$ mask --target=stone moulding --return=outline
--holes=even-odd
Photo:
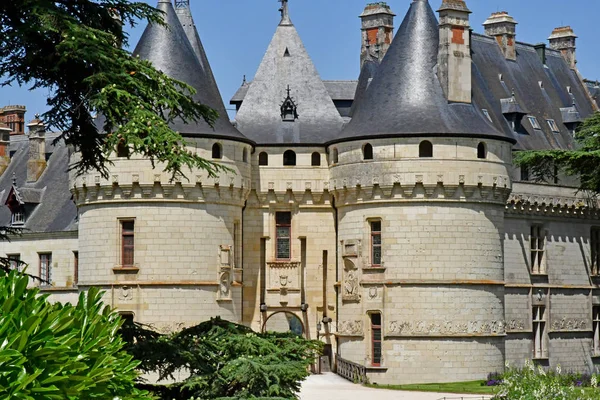
[[[479,321],[457,322],[450,321],[440,322],[414,321],[390,321],[387,328],[386,336],[391,337],[419,337],[430,336],[435,337],[458,336],[504,336],[506,333],[506,325],[504,321],[493,320],[491,321]]]
[[[509,198],[506,207],[507,213],[520,215],[521,214],[546,215],[573,218],[585,218],[600,219],[600,208],[598,203],[592,200],[588,201],[583,197],[548,196],[532,194],[512,193]]]

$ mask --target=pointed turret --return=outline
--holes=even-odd
[[[184,136],[198,136],[230,138],[249,142],[229,121],[222,99],[219,94],[214,78],[199,39],[196,44],[199,52],[195,52],[180,22],[173,6],[169,0],[159,0],[157,8],[164,12],[164,19],[167,27],[149,23],[133,53],[139,57],[150,61],[155,67],[171,77],[184,82],[196,89],[195,100],[214,109],[219,113],[219,117],[212,128],[203,120],[196,123],[185,123],[181,121],[175,121],[172,127]],[[205,60],[205,66],[201,65],[200,59]]]
[[[438,57],[439,31],[437,20],[427,0],[414,0],[387,53],[365,94],[357,101],[352,119],[340,136],[340,140],[351,140],[364,137],[418,136],[422,135],[435,136],[492,137],[511,141],[514,139],[496,130],[483,115],[479,108],[471,104],[450,104],[444,94],[435,69]]]
[[[244,99],[236,117],[237,126],[243,134],[258,144],[321,144],[338,136],[343,125],[343,121],[324,85],[295,28],[290,19],[286,0],[284,0],[281,7],[282,18],[280,23]],[[282,104],[290,104],[288,98],[293,102],[295,118],[289,118],[289,114],[282,113]]]

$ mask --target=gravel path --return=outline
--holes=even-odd
[[[435,393],[396,391],[369,388],[354,384],[332,373],[328,373],[321,375],[311,375],[302,385],[300,396],[300,400],[367,400],[371,399],[384,400],[440,400],[446,398],[446,400],[476,400],[489,399],[489,396],[465,395],[453,394]]]

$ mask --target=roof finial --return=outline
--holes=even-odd
[[[288,0],[277,0],[283,4],[279,10],[281,13],[282,18],[280,24],[281,25],[292,25],[291,20],[289,16],[288,5]]]
[[[16,173],[14,172],[13,171],[12,178],[12,183],[15,188],[17,184],[17,182]]]

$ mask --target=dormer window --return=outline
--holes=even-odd
[[[541,130],[541,127],[538,122],[536,117],[530,116],[529,115],[528,119],[533,129],[537,130]]]
[[[24,225],[25,221],[25,211],[23,206],[19,206],[12,212],[11,217],[11,226],[20,226]]]
[[[560,133],[560,131],[555,121],[556,120],[551,119],[547,119],[547,122],[549,126],[553,133]]]
[[[281,112],[281,117],[283,121],[294,122],[299,116],[297,112],[297,107],[294,101],[291,96],[291,90],[288,84],[287,91],[287,96],[280,108]]]

